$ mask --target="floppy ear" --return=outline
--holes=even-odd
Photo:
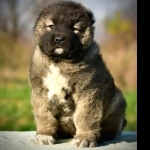
[[[89,16],[91,23],[92,26],[95,22],[95,19],[93,14],[92,11],[89,10],[87,13],[88,17]]]

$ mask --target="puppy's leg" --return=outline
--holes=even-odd
[[[119,113],[121,112],[117,111],[113,113],[107,118],[108,119],[104,121],[101,126],[102,130],[101,131],[101,136],[100,140],[102,141],[106,140],[110,140],[114,138],[117,134],[120,134],[123,129],[126,125],[126,121],[127,122],[123,115]]]
[[[38,144],[53,144],[55,143],[55,139],[54,138],[56,134],[58,127],[58,123],[56,119],[55,119],[53,115],[50,111],[49,108],[49,104],[44,95],[45,94],[41,94],[41,95],[34,92],[32,92],[32,104],[34,112],[34,115],[36,123],[36,137],[34,138],[34,142]]]
[[[102,142],[104,140],[109,140],[113,138],[118,134],[121,133],[121,132],[126,125],[127,121],[126,122],[125,116],[126,102],[121,92],[117,89],[111,102],[108,106],[106,113],[104,116],[103,121],[101,124],[101,129],[102,127],[101,134],[101,138]]]
[[[73,139],[72,145],[74,145],[78,147],[93,147],[97,146],[97,143],[100,136],[100,122],[102,115],[102,113],[100,109],[101,107],[101,103],[100,102],[96,104],[95,104],[91,102],[85,102],[87,101],[78,103],[75,114],[74,115],[74,122],[76,129],[76,135],[74,137],[74,141]]]

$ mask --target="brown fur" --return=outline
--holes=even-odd
[[[99,141],[111,139],[121,132],[124,127],[126,122],[125,117],[126,102],[120,90],[115,85],[112,77],[106,67],[102,58],[101,54],[99,54],[99,48],[93,40],[94,28],[93,26],[94,22],[94,18],[92,12],[83,7],[82,5],[77,3],[64,1],[52,4],[44,8],[40,14],[35,25],[34,32],[36,45],[30,68],[30,81],[32,88],[32,103],[35,119],[37,131],[37,134],[34,141],[39,144],[54,144],[57,138],[75,137],[72,144],[79,147],[93,147],[97,145]]]

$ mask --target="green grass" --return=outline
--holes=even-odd
[[[7,131],[16,130],[22,131],[29,130],[35,130],[34,120],[33,117],[31,105],[30,100],[30,88],[27,82],[14,81],[16,82],[11,82],[1,85],[0,86],[0,119],[1,117],[0,126],[0,130],[9,130]]]
[[[127,121],[127,125],[124,130],[127,131],[137,131],[137,91],[126,91],[128,92],[124,92],[124,95],[126,99],[127,105],[126,115]]]
[[[0,84],[0,130],[4,130],[11,131],[15,130],[20,131],[26,131],[35,130],[35,125],[33,116],[32,109],[30,101],[30,92],[31,90],[29,86],[27,81],[15,80],[11,81],[3,82],[4,83]],[[128,107],[127,106],[127,111],[126,113],[128,122],[126,127],[125,130],[126,131],[136,131],[137,127],[136,124],[137,124],[137,120],[136,116],[137,112],[136,105],[137,107],[136,96],[136,91],[128,91],[130,92],[125,92],[124,95],[127,101]]]

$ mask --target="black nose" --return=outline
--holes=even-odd
[[[56,36],[55,38],[55,42],[58,43],[59,43],[64,40],[63,36]]]

